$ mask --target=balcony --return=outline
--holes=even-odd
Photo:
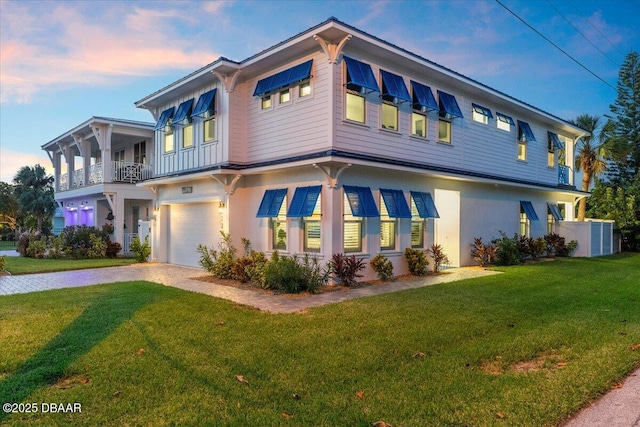
[[[85,173],[84,169],[80,169],[73,171],[72,176],[73,183],[68,182],[68,174],[63,174],[59,175],[58,191],[62,191],[99,184],[108,183],[134,183],[148,179],[152,177],[153,173],[151,165],[147,164],[118,161],[110,161],[111,173],[111,180],[105,181],[104,177],[104,165],[99,163],[89,166],[88,182],[85,182]]]

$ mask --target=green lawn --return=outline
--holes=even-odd
[[[503,269],[504,274],[349,301],[294,314],[271,315],[211,297],[145,282],[132,282],[0,297],[0,402],[35,402],[82,403],[82,413],[0,414],[0,425],[111,425],[364,426],[381,419],[395,426],[532,426],[555,425],[609,389],[640,364],[640,324],[640,255],[622,255],[595,259],[568,259]],[[235,375],[241,375],[248,383],[239,382]]]
[[[5,269],[13,275],[50,272],[70,270],[85,269],[107,267],[129,265],[136,262],[134,258],[94,259],[81,259],[77,260],[57,259],[38,259],[22,257],[6,257],[6,264]]]

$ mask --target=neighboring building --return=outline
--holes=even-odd
[[[63,223],[54,226],[59,233],[60,226],[81,225],[93,226],[100,228],[106,223],[114,226],[114,240],[123,245],[126,252],[131,239],[136,235],[138,220],[147,220],[152,212],[153,193],[146,188],[135,186],[137,182],[153,177],[154,124],[126,120],[98,117],[93,117],[42,146],[49,156],[54,166],[55,188],[55,199],[62,211]]]
[[[146,150],[153,166],[153,177],[142,177],[136,189],[153,201],[151,216],[153,259],[162,262],[198,266],[197,244],[218,247],[221,229],[231,234],[237,248],[242,237],[249,238],[255,250],[288,254],[314,253],[325,262],[340,251],[366,258],[382,253],[393,261],[396,275],[408,271],[402,252],[408,247],[425,249],[435,242],[443,246],[453,266],[472,264],[469,246],[475,236],[490,239],[516,233],[537,237],[556,229],[557,221],[572,221],[576,201],[589,194],[576,190],[571,166],[576,141],[587,133],[566,121],[332,18],[239,63],[223,57],[135,103],[137,107],[149,110],[156,121],[154,140],[146,140]],[[61,147],[79,147],[72,132],[45,145],[59,154]],[[109,192],[99,189],[95,197]],[[374,277],[369,268],[365,278]]]

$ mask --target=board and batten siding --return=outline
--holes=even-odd
[[[323,54],[315,53],[269,71],[245,82],[242,92],[246,105],[246,114],[243,121],[246,135],[244,151],[245,161],[249,163],[288,157],[295,155],[316,152],[330,147],[329,126],[329,86],[331,67]],[[291,88],[291,101],[280,105],[278,93],[272,94],[272,108],[262,110],[260,98],[252,96],[255,86],[259,80],[313,58],[311,85],[312,94],[300,99],[297,85]],[[234,134],[239,131],[234,128]]]
[[[451,144],[438,142],[438,111],[432,111],[427,114],[427,137],[423,138],[411,136],[411,102],[405,102],[399,105],[398,132],[380,128],[381,100],[379,92],[366,94],[366,124],[355,123],[345,120],[345,67],[342,60],[337,63],[340,71],[334,85],[336,104],[335,112],[336,134],[334,149],[415,163],[419,163],[479,173],[539,182],[554,185],[558,182],[557,154],[554,168],[547,167],[547,130],[557,131],[539,124],[533,116],[525,117],[517,115],[502,107],[495,107],[487,100],[469,97],[457,88],[439,86],[436,79],[431,79],[426,76],[405,75],[386,65],[381,66],[366,59],[361,60],[371,66],[378,83],[382,86],[379,75],[381,68],[402,76],[411,93],[410,79],[430,86],[437,101],[437,89],[455,95],[464,117],[451,120],[452,130]],[[515,122],[519,119],[529,123],[537,140],[527,145],[527,161],[517,160],[517,123],[508,133],[496,127],[496,110],[513,118]],[[494,116],[486,125],[472,120],[472,102],[488,107]]]

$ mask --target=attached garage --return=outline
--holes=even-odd
[[[169,205],[167,223],[167,262],[172,264],[199,267],[199,253],[195,250],[200,243],[216,249],[220,238],[221,223],[217,202],[209,202],[207,203],[175,204]]]

